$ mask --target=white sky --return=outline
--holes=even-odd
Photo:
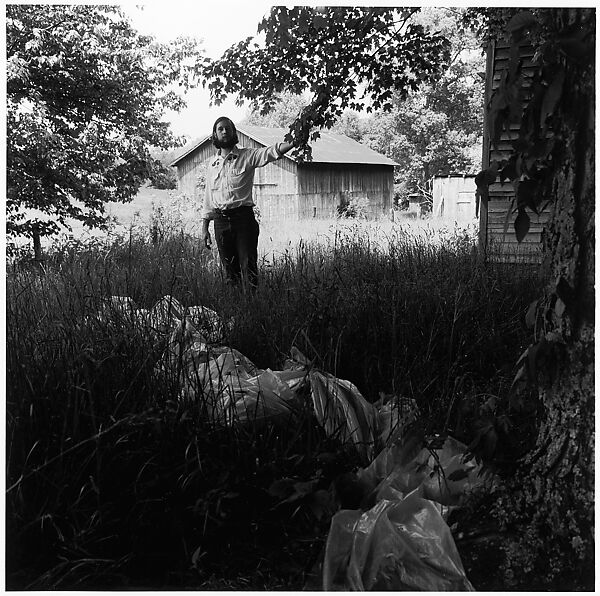
[[[183,35],[203,40],[202,46],[207,57],[218,58],[231,45],[247,37],[256,35],[258,25],[273,3],[262,0],[254,0],[243,2],[236,0],[222,0],[218,2],[194,2],[179,0],[168,2],[163,0],[144,3],[124,3],[122,7],[130,18],[133,24],[141,33],[153,35],[159,42],[167,42]],[[223,114],[230,117],[238,123],[247,114],[247,108],[236,106],[233,96],[217,107],[209,105],[210,101],[209,93],[200,87],[189,93],[186,97],[188,107],[179,113],[169,113],[168,118],[175,134],[188,136],[192,139],[209,133],[215,119]]]

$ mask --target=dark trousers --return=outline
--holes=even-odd
[[[234,283],[241,283],[245,287],[252,289],[257,287],[257,266],[259,227],[254,215],[252,207],[240,207],[235,209],[220,211],[214,221],[215,240],[217,245],[221,261],[224,267],[228,280]]]

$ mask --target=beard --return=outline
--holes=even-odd
[[[216,148],[219,149],[231,149],[236,145],[236,141],[235,138],[233,138],[223,141],[217,140],[219,139],[214,139],[213,143]]]

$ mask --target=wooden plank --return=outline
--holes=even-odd
[[[510,55],[511,47],[510,45],[507,45],[502,42],[496,42],[496,46],[495,53],[496,61],[504,60],[508,60]],[[519,49],[519,53],[521,58],[531,59],[535,55],[535,51],[531,46],[527,44],[522,44]]]
[[[530,227],[537,226],[541,228],[547,224],[549,220],[549,213],[545,212],[538,215],[527,209],[527,214],[530,219]],[[489,225],[500,223],[504,223],[506,220],[507,209],[494,211],[496,210],[488,210]],[[516,218],[516,213],[511,212],[508,217],[508,221],[514,221]]]

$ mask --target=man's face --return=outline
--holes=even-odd
[[[217,123],[215,130],[215,134],[217,143],[214,143],[220,148],[227,148],[231,149],[235,145],[234,138],[234,133],[233,128],[230,122],[226,120],[222,120]]]

